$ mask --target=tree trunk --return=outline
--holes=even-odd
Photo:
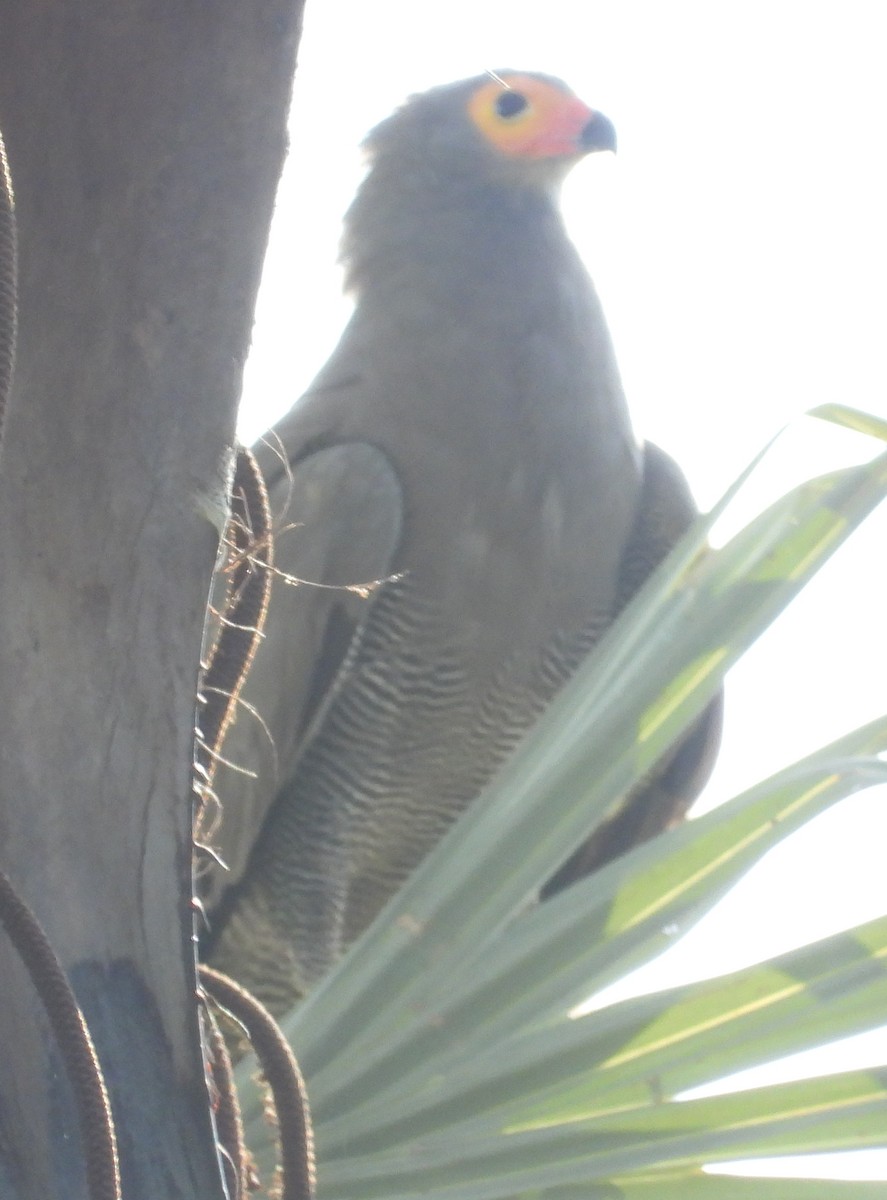
[[[281,163],[302,0],[0,0],[0,115],[16,192],[20,265],[18,356],[0,466],[0,863],[39,918],[73,982],[104,1067],[117,1129],[125,1200],[222,1196],[198,1031],[192,934],[190,827],[194,704],[205,602],[224,512],[235,412],[273,198]],[[84,1197],[83,1151],[69,1089],[35,992],[5,938],[1,936],[0,1197]]]

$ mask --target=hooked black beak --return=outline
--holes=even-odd
[[[616,153],[617,143],[615,127],[609,119],[600,112],[595,112],[582,130],[580,141],[583,150],[587,152],[602,151],[606,150]]]

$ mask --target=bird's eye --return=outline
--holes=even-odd
[[[526,109],[529,104],[528,98],[519,92],[512,90],[505,90],[498,95],[495,102],[495,107],[499,116],[506,119],[515,117]]]

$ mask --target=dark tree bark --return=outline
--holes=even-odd
[[[203,615],[224,507],[235,412],[273,198],[281,162],[302,0],[0,0],[0,116],[16,190],[20,253],[19,347],[0,470],[0,863],[39,918],[74,984],[107,1077],[118,1132],[125,1200],[221,1196],[194,1001],[190,849],[192,734]],[[69,1090],[35,992],[1,934],[0,1197],[59,1199],[86,1195],[80,1139]]]

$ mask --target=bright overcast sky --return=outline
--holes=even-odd
[[[539,69],[558,75],[614,121],[619,135],[619,157],[596,156],[577,167],[565,191],[566,217],[604,300],[638,434],[659,442],[680,461],[702,506],[709,506],[772,435],[808,407],[836,400],[887,416],[887,133],[886,6],[871,0],[749,0],[745,3],[664,0],[452,0],[435,6],[412,0],[308,0],[292,127],[292,155],[281,189],[245,390],[242,433],[250,439],[293,403],[327,356],[347,315],[334,265],[340,219],[362,171],[357,146],[364,133],[411,92],[490,68]],[[816,747],[878,715],[886,707],[887,511],[872,518],[728,677],[727,729],[720,761],[703,803],[706,808]],[[648,974],[644,987],[727,970],[859,923],[887,910],[885,788],[847,801],[783,844],[672,955],[671,969]],[[806,475],[871,454],[859,438],[799,420],[760,486],[758,505]],[[843,1047],[817,1070],[887,1062],[887,1036]],[[887,1156],[847,1156],[843,1174],[887,1178]]]

